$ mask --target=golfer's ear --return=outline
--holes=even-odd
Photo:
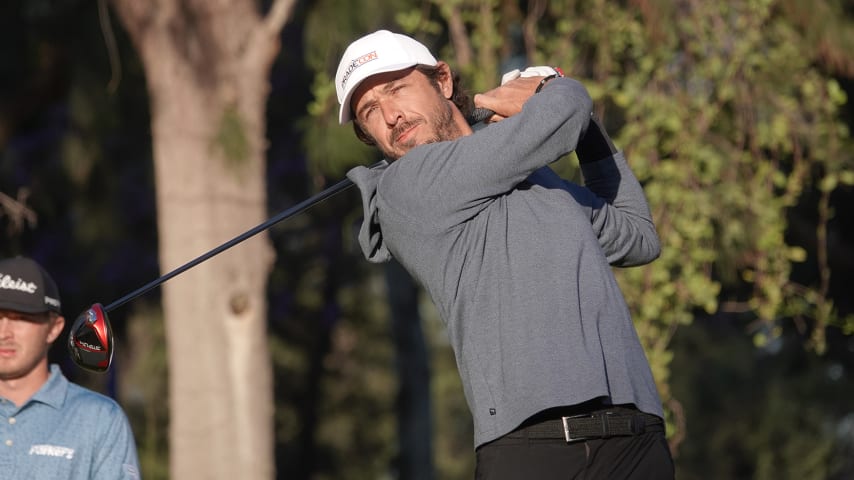
[[[62,332],[64,327],[65,321],[64,317],[61,315],[57,315],[51,320],[52,323],[48,338],[49,343],[53,343],[58,337]]]
[[[449,66],[446,62],[438,61],[437,66],[442,73],[438,79],[440,90],[446,99],[451,99],[453,95],[453,75]]]

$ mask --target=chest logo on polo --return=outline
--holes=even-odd
[[[74,453],[75,452],[73,448],[43,444],[35,444],[37,445],[32,445],[29,451],[29,455],[56,457],[63,457],[70,460],[73,459]]]

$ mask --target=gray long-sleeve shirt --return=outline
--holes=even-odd
[[[521,113],[456,140],[419,146],[385,168],[356,167],[347,174],[361,190],[365,214],[359,240],[367,259],[380,263],[392,255],[426,288],[447,328],[474,423],[475,447],[508,433],[533,414],[552,407],[573,405],[602,396],[614,404],[633,403],[642,411],[662,416],[660,400],[645,356],[611,267],[644,264],[659,256],[659,242],[643,190],[621,154],[582,165],[585,187],[561,179],[547,166],[575,148],[589,121],[593,102],[578,81],[560,77],[528,100]]]

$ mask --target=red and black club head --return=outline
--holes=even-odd
[[[348,188],[354,184],[350,179],[344,179],[309,198],[289,208],[266,221],[150,282],[104,307],[97,303],[77,317],[72,326],[68,339],[68,347],[72,358],[76,364],[85,369],[97,372],[105,372],[110,368],[113,354],[113,333],[106,313],[142,295],[173,277],[201,263],[288,218],[305,210],[311,206]],[[369,168],[375,168],[387,165],[386,161],[380,161]]]
[[[113,332],[105,310],[101,304],[96,303],[76,318],[71,328],[68,339],[68,348],[74,362],[82,368],[99,373],[107,371],[111,365],[113,353]]]

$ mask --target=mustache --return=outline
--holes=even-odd
[[[418,124],[423,123],[421,120],[410,120],[399,124],[392,129],[391,134],[391,139],[393,144],[396,144],[400,135],[407,130]]]

